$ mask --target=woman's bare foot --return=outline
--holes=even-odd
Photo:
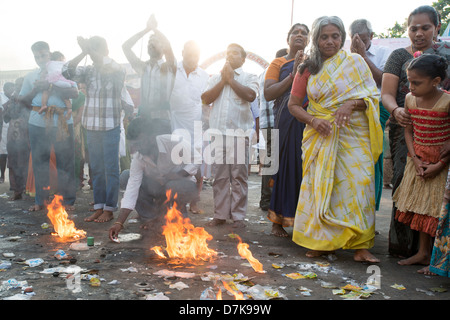
[[[437,275],[429,270],[429,266],[427,266],[417,271],[420,274],[428,275],[432,276],[436,276]]]
[[[430,261],[430,256],[426,254],[417,253],[417,254],[406,259],[405,259],[398,261],[398,264],[401,265],[417,265],[415,264],[424,265],[429,265]]]
[[[306,253],[306,257],[311,258],[315,258],[320,257],[324,255],[333,254],[336,252],[332,251],[327,251],[311,250]]]
[[[363,262],[378,263],[381,261],[378,259],[373,255],[366,249],[358,249],[357,251],[356,249],[354,256],[354,260],[358,262]]]
[[[289,237],[289,235],[283,227],[279,224],[273,223],[272,228],[271,234],[275,236],[284,238]]]

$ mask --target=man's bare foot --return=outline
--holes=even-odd
[[[103,209],[96,209],[94,213],[95,214],[93,214],[87,218],[84,219],[84,221],[89,222],[95,221],[98,218],[103,214]]]
[[[406,259],[405,259],[398,261],[398,264],[401,265],[417,265],[415,264],[424,265],[429,265],[431,257],[429,255],[417,253],[417,254]]]
[[[44,209],[44,206],[42,205],[38,205],[36,204],[32,206],[28,209],[28,211],[33,212],[40,211]]]
[[[94,220],[95,222],[102,223],[107,222],[113,219],[114,218],[113,213],[112,211],[104,210],[103,211],[103,212],[98,218]]]
[[[354,256],[354,260],[358,262],[363,262],[378,263],[381,261],[378,259],[373,255],[366,249],[358,249],[357,251],[356,249]]]
[[[418,270],[417,272],[420,274],[428,275],[432,276],[436,276],[437,274],[434,273],[429,270],[429,266],[427,266],[423,268]]]
[[[212,220],[206,224],[206,226],[211,227],[222,225],[226,223],[226,220],[219,219],[213,218],[213,220]]]
[[[191,203],[189,206],[189,211],[194,214],[204,214],[204,211],[200,209],[196,203]]]
[[[319,257],[321,256],[336,253],[333,251],[327,251],[311,250],[306,253],[306,256],[309,258],[314,258]]]
[[[238,221],[234,221],[233,225],[232,223],[232,228],[239,229],[244,228],[246,227],[245,223],[241,220],[236,220]]]
[[[271,234],[275,236],[284,238],[289,237],[289,235],[282,226],[282,225],[274,223],[273,222]]]
[[[66,211],[75,211],[75,206],[73,205],[66,205],[64,206]]]
[[[10,201],[14,201],[22,199],[22,193],[20,192],[14,192],[14,193],[9,199]]]

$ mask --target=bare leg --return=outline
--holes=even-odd
[[[432,238],[429,234],[422,232],[420,232],[419,241],[419,250],[415,255],[410,257],[406,259],[401,260],[397,263],[400,265],[411,265],[416,264],[429,265],[431,257],[431,244]]]
[[[282,225],[274,223],[272,225],[272,229],[271,234],[278,237],[285,237],[283,238],[289,237],[289,235],[282,226]]]

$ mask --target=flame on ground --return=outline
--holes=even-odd
[[[203,228],[193,226],[189,218],[184,218],[181,212],[177,208],[177,204],[175,200],[173,206],[167,210],[166,218],[166,223],[163,227],[163,234],[166,240],[166,246],[165,250],[170,258],[174,258],[178,259],[179,263],[184,263],[197,264],[203,261],[210,261],[217,256],[217,252],[208,247],[207,242],[214,238]],[[151,248],[156,254],[162,258],[166,258],[161,247],[158,246]],[[171,190],[168,190],[166,194],[167,198],[166,203],[171,200]],[[174,199],[178,196],[175,194]]]
[[[239,241],[239,243],[237,247],[239,253],[241,257],[247,259],[251,265],[254,270],[259,273],[266,273],[263,269],[263,265],[255,258],[253,256],[249,249],[249,245],[245,243],[243,243],[241,238],[240,237],[236,235]]]
[[[234,296],[235,300],[245,300],[242,292],[237,292],[232,289],[226,282],[222,280],[223,285],[226,290]],[[220,300],[219,298],[218,300]]]
[[[59,195],[55,195],[53,200],[47,207],[48,212],[47,215],[53,225],[55,232],[51,235],[58,236],[63,239],[68,240],[70,238],[74,239],[78,239],[82,238],[86,236],[86,232],[82,230],[76,230],[74,222],[68,219],[68,215],[64,208],[63,204],[62,206],[63,197]]]

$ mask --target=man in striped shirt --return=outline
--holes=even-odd
[[[170,99],[174,84],[177,68],[177,64],[170,44],[168,40],[157,28],[157,22],[153,14],[148,21],[146,28],[136,34],[126,41],[122,47],[125,55],[133,68],[141,78],[141,105],[139,106],[138,115],[150,119],[159,119],[170,124]],[[149,39],[147,48],[150,59],[149,61],[143,61],[135,55],[132,49],[138,40],[151,31],[153,32]]]
[[[86,103],[82,117],[82,124],[87,132],[87,142],[94,194],[94,214],[84,220],[88,221],[105,222],[113,219],[113,212],[118,208],[119,180],[119,148],[122,105],[122,96],[124,92],[125,70],[117,63],[108,56],[109,52],[106,40],[97,36],[89,39],[79,38],[78,43],[83,52],[66,64],[62,70],[65,77],[86,85]],[[88,54],[94,65],[84,66],[77,66]]]

